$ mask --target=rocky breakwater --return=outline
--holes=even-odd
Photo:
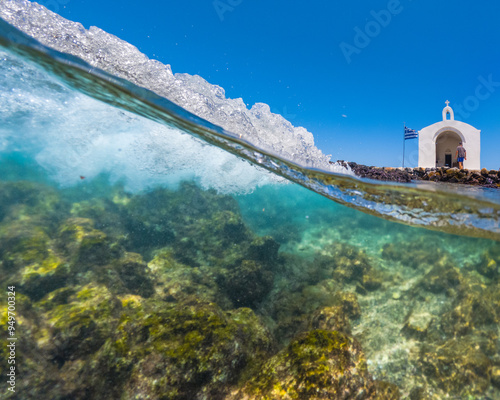
[[[387,181],[402,182],[410,182],[416,180],[465,184],[494,188],[500,188],[500,170],[489,170],[485,168],[478,170],[470,170],[444,167],[434,168],[402,168],[380,167],[369,166],[358,164],[353,162],[339,161],[337,162],[349,168],[358,176],[364,178]]]
[[[495,188],[500,188],[500,171],[494,170],[489,170],[485,168],[478,170],[470,170],[454,168],[442,167],[440,168],[421,168],[409,169],[409,172],[415,180],[424,180],[440,182],[458,183]]]

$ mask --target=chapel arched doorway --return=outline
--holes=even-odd
[[[445,131],[440,133],[436,139],[435,146],[436,144],[436,167],[458,167],[457,161],[455,155],[457,147],[462,140],[460,136],[456,132],[450,131]]]

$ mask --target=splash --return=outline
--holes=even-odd
[[[295,127],[280,115],[272,113],[268,104],[258,103],[248,110],[241,98],[235,99],[226,99],[224,89],[216,85],[212,85],[199,76],[192,76],[188,74],[173,74],[170,65],[165,65],[156,60],[151,60],[132,45],[96,27],[91,27],[88,31],[79,23],[69,21],[38,4],[20,0],[9,0],[0,4],[0,17],[46,46],[64,53],[73,55],[85,61],[93,67],[101,69],[114,76],[122,78],[139,86],[150,90],[161,97],[167,98],[177,105],[201,118],[242,137],[254,146],[298,163],[304,166],[347,173],[341,166],[333,166],[329,164],[330,157],[323,154],[314,144],[313,135],[302,127]]]
[[[346,170],[330,164],[327,157],[314,147],[312,136],[302,128],[294,128],[278,116],[268,115],[268,106],[258,105],[249,110],[236,107],[243,101],[225,99],[223,90],[197,77],[172,75],[169,67],[147,59],[132,46],[96,28],[85,31],[81,25],[65,20],[34,4],[24,1],[6,1],[0,7],[0,15],[47,45],[66,52],[61,53],[35,41],[5,22],[0,22],[0,44],[4,49],[2,65],[4,69],[2,106],[7,110],[0,138],[3,150],[18,148],[29,152],[62,183],[68,184],[86,168],[91,175],[105,170],[116,177],[125,176],[132,186],[140,188],[148,185],[178,182],[182,179],[193,178],[200,180],[204,187],[213,187],[226,193],[250,190],[252,186],[279,181],[281,177],[302,185],[337,202],[377,216],[411,225],[460,234],[500,239],[500,200],[479,195],[471,197],[433,187],[429,190],[411,185],[376,184],[346,175]],[[158,82],[151,68],[164,76],[163,87],[145,89],[149,83]],[[91,60],[86,62],[76,56]]]

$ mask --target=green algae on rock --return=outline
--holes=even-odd
[[[51,340],[46,345],[53,361],[61,365],[67,361],[76,359],[96,352],[111,334],[121,307],[120,303],[105,286],[89,285],[77,289],[76,293],[69,296],[66,304],[58,304],[48,310],[45,314],[51,331]]]
[[[175,302],[186,301],[193,298],[207,302],[217,303],[220,307],[226,310],[232,308],[232,303],[226,295],[221,291],[217,282],[217,276],[223,273],[218,269],[205,266],[195,267],[191,267],[183,264],[175,259],[173,249],[169,248],[164,248],[157,251],[153,259],[147,264],[154,280],[156,295],[161,299],[168,302]]]
[[[345,312],[343,306],[333,306],[331,307],[326,307],[320,308],[314,312],[311,318],[310,324],[310,328],[314,330],[339,331],[347,334],[351,334],[351,327],[348,315]]]
[[[359,399],[371,399],[376,398],[376,389],[368,372],[363,353],[357,341],[345,334],[335,331],[314,330],[303,334],[294,340],[284,349],[266,363],[258,374],[248,382],[241,391],[233,393],[230,399],[238,400],[249,399],[275,400],[284,399],[309,399],[313,400],[326,399],[336,400]]]
[[[243,260],[240,265],[228,271],[227,275],[222,286],[236,307],[254,307],[263,300],[272,288],[273,280],[273,273],[260,263],[252,260]]]
[[[133,362],[130,378],[124,388],[124,399],[144,398],[186,399],[191,398],[221,398],[231,385],[236,383],[245,369],[252,368],[270,353],[272,346],[269,334],[252,311],[244,308],[225,313],[214,304],[193,301],[165,306],[148,300],[130,307],[126,307],[118,327],[118,337],[115,343],[115,348]]]
[[[118,398],[185,399],[335,398],[359,391],[360,399],[398,399],[401,395],[394,383],[413,399],[424,399],[429,393],[479,396],[499,386],[497,333],[499,295],[497,278],[482,268],[498,260],[497,246],[485,243],[480,254],[458,264],[443,246],[430,255],[426,248],[429,243],[418,237],[410,243],[380,242],[376,252],[336,239],[310,253],[294,251],[287,254],[271,236],[258,236],[248,228],[232,198],[185,183],[178,190],[158,189],[135,195],[125,193],[122,187],[99,189],[97,198],[89,191],[80,197],[73,191],[69,197],[54,191],[52,211],[29,187],[20,208],[12,201],[3,208],[4,218],[0,223],[0,280],[18,285],[23,338],[20,354],[26,385],[22,387],[28,398],[47,397],[58,399]],[[377,358],[378,346],[395,339],[395,350]],[[395,323],[383,328],[381,313],[398,311]],[[358,339],[371,359],[366,363]],[[401,294],[398,301],[391,300],[392,292]],[[290,240],[285,251],[294,250]],[[468,379],[456,379],[463,372]]]
[[[490,383],[490,376],[492,364],[488,358],[480,349],[478,345],[466,338],[460,339],[452,339],[441,344],[435,345],[427,344],[422,347],[420,354],[420,360],[423,371],[436,385],[449,393],[465,398],[470,395],[479,395],[485,392]]]

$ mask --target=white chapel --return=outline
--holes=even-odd
[[[443,120],[426,127],[419,131],[419,146],[418,166],[425,168],[444,167],[442,166],[457,167],[458,165],[457,160],[455,156],[457,147],[461,141],[467,153],[467,160],[464,161],[464,169],[480,170],[480,131],[468,124],[455,120],[453,110],[449,105],[449,101],[446,101],[446,106],[442,112]]]

